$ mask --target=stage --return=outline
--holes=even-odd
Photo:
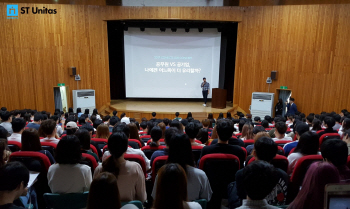
[[[226,118],[226,114],[229,110],[232,114],[236,114],[237,105],[233,105],[232,103],[227,103],[225,109],[211,108],[211,102],[207,102],[207,107],[203,107],[203,102],[198,100],[193,101],[173,100],[172,101],[168,100],[160,101],[162,100],[153,100],[127,99],[122,100],[111,100],[110,111],[117,110],[119,115],[124,112],[126,113],[127,117],[135,118],[138,122],[144,117],[150,120],[152,111],[157,113],[156,118],[166,118],[171,119],[175,118],[175,112],[179,112],[181,118],[186,118],[188,112],[192,112],[194,118],[200,120],[206,118],[209,113],[213,113],[214,118],[218,117],[219,113],[224,113]]]

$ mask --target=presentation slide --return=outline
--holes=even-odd
[[[214,29],[204,29],[201,33],[196,29],[192,29],[187,34],[184,29],[177,29],[177,32],[173,32],[169,29],[162,33],[159,29],[152,29],[148,28],[142,33],[139,28],[129,28],[128,31],[124,31],[125,73],[125,77],[126,97],[131,98],[202,98],[202,90],[200,86],[205,76],[210,85],[210,89],[218,87],[219,81],[220,48],[221,40],[221,33]],[[211,98],[212,90],[208,97]]]

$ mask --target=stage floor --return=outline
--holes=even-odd
[[[211,102],[207,102],[207,107],[203,107],[203,102],[199,101],[148,101],[129,99],[123,100],[111,100],[111,104],[110,106],[115,108],[119,111],[152,113],[150,112],[165,113],[173,113],[178,112],[181,114],[187,114],[187,112],[196,112],[217,113],[221,113],[219,112],[225,113],[233,107],[233,103],[227,103],[226,108],[224,109],[211,108]]]

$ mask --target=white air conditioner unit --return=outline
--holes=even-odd
[[[253,92],[252,95],[252,100],[250,110],[253,118],[257,116],[261,118],[263,121],[263,118],[267,115],[273,117],[274,103],[274,93],[257,92]]]
[[[77,108],[81,108],[83,114],[85,109],[89,109],[90,114],[92,114],[93,110],[94,109],[96,108],[95,97],[95,90],[89,89],[86,89],[82,90],[73,90],[73,107],[75,112]]]

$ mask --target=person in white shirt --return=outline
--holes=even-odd
[[[50,119],[49,119],[42,122],[40,128],[39,127],[39,132],[41,131],[46,136],[45,138],[40,140],[40,142],[49,142],[57,144],[59,143],[59,140],[55,138],[57,130],[56,126],[56,122],[54,120]]]
[[[20,143],[21,143],[21,137],[22,133],[25,129],[26,122],[25,121],[23,118],[16,118],[12,120],[12,126],[13,132],[10,137],[7,138],[9,142],[10,141],[16,141]]]
[[[342,123],[342,127],[339,129],[338,134],[341,136],[339,137],[343,137],[344,132],[348,130],[350,130],[350,118],[345,118]]]
[[[276,137],[272,139],[275,141],[286,140],[291,141],[294,140],[290,137],[286,137],[285,134],[287,130],[287,126],[284,122],[280,121],[275,124],[275,135]]]
[[[13,133],[12,126],[11,121],[12,123],[12,115],[9,111],[5,111],[1,113],[1,117],[2,123],[1,122],[0,126],[2,126],[7,130],[9,134],[12,134]]]
[[[81,193],[89,191],[90,186],[92,179],[91,167],[78,163],[81,161],[82,155],[80,151],[80,143],[78,138],[74,135],[70,135],[62,138],[57,146],[55,159],[57,163],[50,166],[49,170],[47,174],[48,184],[50,188],[52,193],[66,194],[69,193]]]
[[[155,185],[156,189],[155,197],[152,209],[161,209],[165,208],[172,209],[182,208],[191,209],[199,209],[203,208],[196,202],[187,202],[188,192],[187,186],[186,173],[183,168],[183,167],[176,163],[170,163],[161,167],[161,168],[158,172],[157,185]]]
[[[318,135],[310,131],[307,131],[300,136],[299,141],[293,153],[290,153],[287,159],[289,163],[288,168],[288,174],[291,175],[298,160],[303,157],[309,155],[315,155],[320,154],[319,149],[319,140]]]
[[[63,125],[59,125],[60,120],[59,120],[60,118],[56,115],[54,115],[49,118],[53,120],[56,122],[56,131],[57,129],[56,133],[59,137],[63,134],[64,130],[64,120],[61,121],[61,124]]]

